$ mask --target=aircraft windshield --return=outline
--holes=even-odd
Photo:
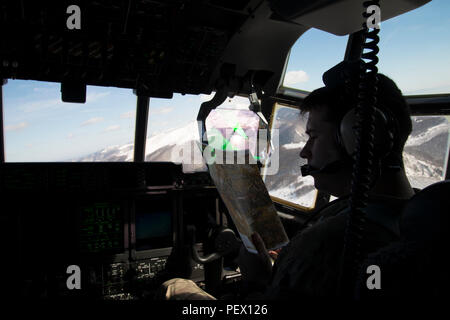
[[[378,67],[380,72],[394,79],[404,95],[412,95],[450,93],[450,58],[448,52],[450,52],[450,20],[448,16],[450,9],[450,2],[446,0],[434,0],[419,8],[383,22],[380,26],[379,59]],[[283,86],[307,91],[311,91],[322,86],[322,73],[344,58],[347,36],[340,37],[315,29],[310,29],[298,39],[291,50],[284,80]]]
[[[17,80],[9,80],[3,88],[4,111],[5,157],[7,162],[55,162],[65,161],[69,162],[84,161],[132,161],[135,122],[136,96],[128,89],[87,86],[86,104],[74,103],[65,103],[61,101],[60,84],[45,82]]]
[[[60,85],[56,83],[18,80],[10,80],[3,88],[4,98],[5,157],[7,162],[52,162],[133,161],[136,109],[136,97],[131,90],[109,87],[87,86],[87,100],[85,104],[61,102]],[[199,138],[196,118],[201,104],[211,99],[214,95],[187,95],[175,94],[172,99],[151,98],[150,102],[145,157],[146,161],[169,161],[183,164],[185,171],[207,170],[197,144]],[[246,112],[254,117],[258,118],[254,113],[248,110],[249,99],[241,97],[236,97],[227,101],[212,113],[214,125],[223,126],[235,126],[238,122],[232,124],[228,121],[239,118]],[[247,120],[240,122],[241,126],[235,129],[237,134],[244,131],[249,135]],[[180,151],[189,148],[191,152],[190,158],[180,158]],[[237,146],[239,135],[234,135],[231,146]]]
[[[202,103],[211,99],[214,95],[185,95],[175,94],[173,100],[163,99],[151,99],[148,124],[149,133],[146,145],[146,161],[169,161],[183,164],[184,172],[206,171],[207,168],[198,144],[200,140],[197,119],[198,111]],[[241,119],[244,114],[248,120],[254,113],[248,110],[249,99],[237,96],[227,100],[209,115],[205,124],[210,128],[215,126],[225,133],[221,140],[230,139],[227,135],[226,128],[230,128],[229,133],[233,135],[232,142],[225,145],[229,148],[240,148],[243,141],[238,141],[242,134],[251,135],[249,124]],[[215,141],[219,141],[219,135]],[[219,145],[221,150],[223,145]]]

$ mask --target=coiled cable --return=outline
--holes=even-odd
[[[377,166],[374,152],[375,132],[375,108],[377,101],[377,89],[378,57],[379,29],[368,30],[367,20],[371,15],[366,12],[368,7],[374,5],[379,6],[379,0],[373,0],[363,2],[364,9],[363,16],[364,20],[363,27],[363,40],[361,48],[360,72],[356,113],[358,121],[356,127],[356,151],[354,155],[354,160],[350,200],[350,212],[347,219],[344,241],[343,260],[338,294],[352,298],[355,281],[359,266],[366,254],[365,242],[365,227],[366,221],[363,209],[368,205],[369,194],[374,178],[374,170]]]

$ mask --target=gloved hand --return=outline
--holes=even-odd
[[[254,233],[252,236],[252,241],[258,252],[258,254],[251,253],[246,249],[244,245],[241,246],[239,254],[237,261],[242,276],[244,281],[250,282],[258,285],[259,286],[266,286],[271,278],[271,274],[272,270],[273,260],[271,256],[267,250],[264,243],[262,239],[258,233]],[[272,256],[275,257],[274,252],[271,251]]]

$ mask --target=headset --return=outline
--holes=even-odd
[[[392,150],[396,134],[397,136],[398,128],[397,122],[389,110],[378,105],[375,109],[373,116],[375,120],[374,123],[374,138],[375,154],[376,158],[381,159],[385,158]],[[344,61],[333,67],[323,74],[323,81],[326,87],[331,88],[342,87],[346,96],[354,95],[358,88],[360,69],[360,63],[357,59],[356,61]],[[359,124],[356,112],[356,108],[352,108],[343,117],[338,127],[338,131],[336,135],[339,146],[350,156],[354,155],[357,143],[356,138],[356,131]]]
[[[337,128],[336,135],[336,140],[347,159],[337,160],[327,164],[321,168],[316,168],[309,165],[305,165],[301,167],[302,176],[305,176],[317,173],[330,173],[337,172],[343,166],[345,162],[352,161],[354,155],[356,151],[357,141],[357,129],[360,124],[358,122],[358,116],[356,113],[356,108],[352,108],[342,118]],[[375,108],[374,117],[374,146],[375,158],[381,160],[388,156],[393,149],[395,138],[398,133],[398,124],[395,118],[390,111],[385,108],[379,106]],[[344,90],[342,98],[357,94],[358,85],[359,81],[360,67],[359,61],[344,61],[331,68],[323,74],[323,82],[327,88]]]
[[[380,108],[375,108],[374,119],[375,117],[374,145],[376,158],[381,159],[385,158],[392,150],[394,143],[394,138],[396,134],[396,127],[394,118],[387,112],[382,111]],[[340,123],[336,135],[336,139],[340,147],[345,150],[346,154],[352,157],[355,152],[357,143],[356,136],[356,132],[358,124],[358,121],[355,107],[346,113]]]

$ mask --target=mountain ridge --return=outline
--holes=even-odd
[[[449,124],[444,117],[432,116],[434,117],[413,117],[413,130],[404,149],[404,160],[406,172],[413,186],[419,188],[440,180],[444,171],[442,159],[448,154],[448,138]],[[308,136],[304,133],[305,119],[301,120],[297,117],[292,117],[287,113],[279,115],[278,120],[283,121],[283,126],[280,130],[280,150],[283,154],[279,159],[279,173],[267,179],[266,184],[271,194],[286,197],[288,187],[291,198],[300,197],[312,192],[311,181],[307,184],[300,174],[300,167],[303,163],[299,155],[300,148],[305,144]],[[177,163],[183,163],[184,172],[205,171],[207,167],[202,159],[198,145],[199,137],[197,121],[191,121],[184,126],[154,135],[147,139],[147,148],[145,156],[145,161],[169,161]],[[133,161],[133,143],[123,145],[110,146],[74,161]],[[194,163],[188,163],[190,159],[195,159]]]

